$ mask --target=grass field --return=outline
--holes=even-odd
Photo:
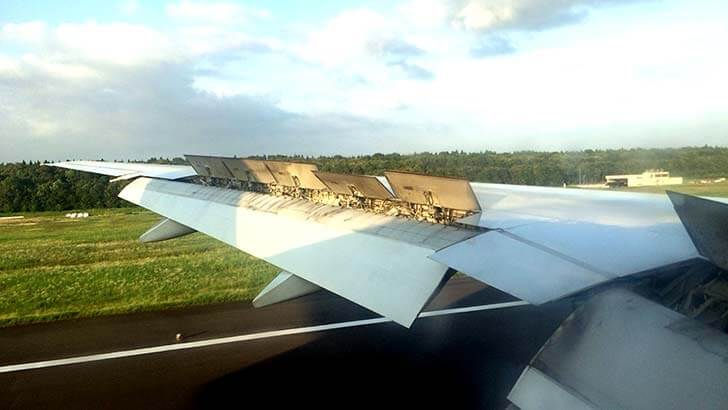
[[[702,184],[696,181],[687,180],[684,184],[680,185],[664,186],[653,186],[625,188],[620,188],[606,189],[602,188],[598,190],[606,190],[632,192],[655,193],[661,194],[668,190],[699,196],[718,197],[728,197],[728,181],[720,183]]]
[[[660,193],[669,190],[693,195],[702,196],[725,197],[728,196],[728,181],[720,183],[701,184],[696,181],[685,180],[687,182],[681,185],[667,186],[660,187],[658,186],[642,187],[628,188],[620,189],[632,192],[637,192]]]
[[[88,219],[66,219],[63,213],[24,214],[26,219],[0,222],[0,326],[65,318],[84,317],[220,302],[251,300],[277,272],[272,266],[202,234],[196,234],[160,243],[140,244],[136,238],[160,219],[157,215],[137,208],[91,210]]]

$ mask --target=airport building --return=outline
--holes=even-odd
[[[632,187],[649,186],[672,185],[679,185],[683,183],[683,177],[671,177],[669,172],[661,170],[648,170],[640,174],[616,175],[609,175],[605,177],[607,186],[612,187]]]

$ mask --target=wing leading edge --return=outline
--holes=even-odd
[[[145,177],[158,178],[170,180],[176,180],[196,176],[197,174],[192,167],[183,165],[176,165],[154,164],[96,161],[68,161],[66,162],[50,163],[45,165],[51,166],[93,173],[111,176],[114,176],[116,180],[121,180],[139,177]]]

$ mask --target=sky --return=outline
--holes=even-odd
[[[4,0],[0,1],[0,160],[133,159],[187,154],[244,155],[273,154],[346,155],[382,152],[559,150],[710,145],[728,146],[728,2],[721,0],[533,0],[275,1],[210,2],[187,0],[56,1]]]

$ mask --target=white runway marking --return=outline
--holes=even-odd
[[[5,373],[100,361],[188,349],[255,340],[277,337],[363,326],[392,322],[386,318],[368,319],[313,326],[272,331],[192,342],[180,343],[106,353],[51,360],[9,365],[0,367],[0,373]],[[529,303],[521,300],[510,302],[423,312],[418,317],[423,318],[479,311],[501,309],[526,305]]]

